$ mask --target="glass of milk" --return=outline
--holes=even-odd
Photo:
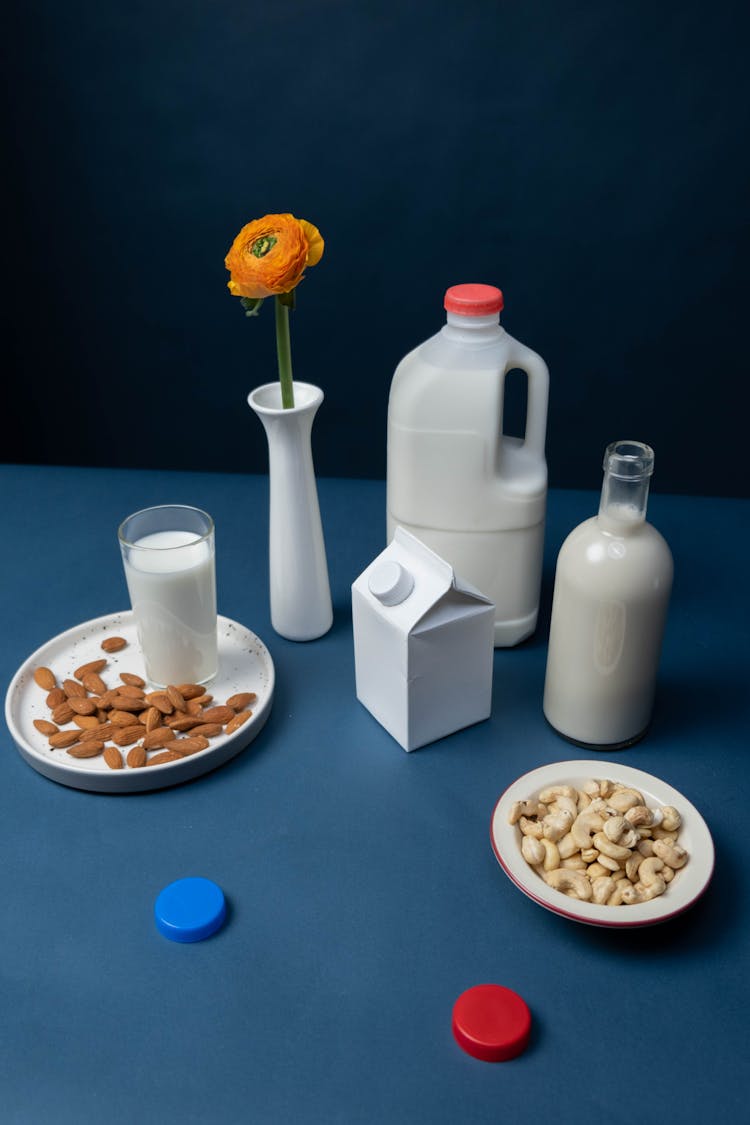
[[[212,518],[201,509],[178,505],[163,505],[142,510],[127,517],[119,527],[118,533],[127,584],[148,679],[155,686],[186,683],[207,683],[216,675],[218,664],[214,526]]]

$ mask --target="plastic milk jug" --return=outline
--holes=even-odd
[[[653,450],[642,442],[620,441],[607,447],[604,462],[605,471],[599,513],[570,532],[559,553],[556,572],[544,696],[544,712],[551,725],[568,739],[591,748],[614,749],[632,744],[644,734],[651,717],[659,658],[673,575],[673,557],[663,537],[645,518],[650,477],[653,471]]]
[[[494,647],[515,645],[535,631],[539,604],[547,483],[547,470],[544,452],[548,394],[548,368],[540,356],[512,338],[498,322],[504,299],[499,288],[468,283],[450,288],[445,294],[446,323],[438,333],[409,353],[398,365],[391,384],[388,414],[387,476],[387,530],[389,542],[400,525],[422,541],[495,604]],[[513,369],[524,371],[528,381],[525,438],[503,435],[504,376]]]

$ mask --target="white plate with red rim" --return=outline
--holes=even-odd
[[[685,911],[699,899],[710,882],[714,866],[714,845],[708,828],[701,814],[680,792],[661,780],[640,770],[617,763],[597,760],[559,762],[540,767],[521,776],[499,798],[491,819],[490,834],[493,851],[503,870],[517,888],[540,906],[565,918],[599,927],[624,928],[647,926],[665,921]],[[547,885],[522,856],[520,828],[508,822],[514,801],[534,799],[544,787],[567,784],[580,789],[592,778],[610,780],[640,790],[649,807],[674,806],[683,818],[677,842],[688,851],[688,861],[675,875],[663,894],[645,903],[617,906],[600,905],[575,899]]]
[[[117,685],[120,672],[131,672],[145,679],[145,672],[132,611],[107,615],[75,626],[44,644],[27,658],[15,674],[7,691],[5,708],[6,722],[20,755],[40,774],[61,784],[83,790],[108,793],[139,792],[167,787],[193,779],[224,764],[247,746],[260,732],[270,713],[274,691],[275,675],[272,659],[263,642],[247,628],[223,616],[218,617],[219,673],[205,689],[219,705],[239,692],[256,692],[257,699],[251,704],[252,717],[230,735],[224,733],[211,739],[207,748],[182,759],[158,765],[110,770],[103,758],[75,759],[63,749],[51,749],[46,736],[33,727],[34,719],[51,719],[46,702],[47,693],[34,680],[35,668],[50,667],[60,683],[85,663],[105,657],[109,663],[100,673],[108,687]],[[100,646],[105,637],[117,635],[128,641],[126,647],[114,653],[105,653]]]

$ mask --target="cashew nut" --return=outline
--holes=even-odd
[[[544,816],[548,810],[538,801],[528,800],[530,801],[517,801],[513,803],[509,818],[509,822],[512,826],[517,823],[521,817],[529,817]]]
[[[626,860],[625,871],[627,878],[631,881],[636,882],[638,869],[645,858],[639,851],[636,851]]]
[[[619,861],[627,859],[631,854],[631,849],[612,842],[603,831],[595,834],[593,838],[593,844],[598,850],[600,854]]]
[[[533,820],[522,816],[518,822],[520,830],[524,836],[528,835],[537,838],[541,838],[543,834],[543,827],[540,821]]]
[[[538,798],[542,803],[547,804],[552,802],[556,799],[561,796],[577,799],[577,791],[574,787],[567,785],[554,785],[546,788],[541,791]]]
[[[575,854],[579,850],[577,845],[570,832],[566,833],[557,843],[559,853],[562,859],[568,858]]]
[[[543,833],[544,837],[555,842],[559,840],[569,832],[573,821],[573,815],[567,810],[554,813],[549,813],[542,818]]]
[[[667,831],[678,831],[682,824],[682,819],[680,813],[672,806],[662,806],[662,818],[661,827]]]
[[[609,797],[608,802],[610,806],[618,812],[624,814],[632,808],[644,804],[643,796],[636,790],[629,788],[622,788],[617,790]]]
[[[545,875],[545,880],[549,886],[562,891],[572,897],[582,901],[589,901],[592,896],[592,887],[586,875],[578,871],[561,868],[549,871]]]
[[[614,891],[616,885],[613,879],[608,876],[596,877],[592,884],[592,902],[599,904],[604,904],[608,902]]]
[[[592,847],[592,833],[600,831],[604,822],[599,812],[593,808],[594,801],[591,806],[579,814],[570,829],[572,835],[578,846],[583,850]]]
[[[663,879],[659,878],[650,885],[647,886],[642,883],[633,884],[624,887],[622,893],[624,904],[635,904],[649,901],[663,893],[665,889],[666,885]]]
[[[611,877],[610,871],[605,867],[597,862],[595,862],[587,866],[587,876],[593,883],[595,879],[602,877]]]
[[[675,870],[680,868],[686,864],[688,856],[685,849],[676,843],[670,844],[666,840],[660,839],[655,841],[653,846],[655,855],[662,859],[666,865]]]
[[[623,895],[625,887],[631,885],[626,878],[625,880],[616,881],[611,897],[607,901],[607,905],[612,906],[624,905],[624,900]]]
[[[660,877],[658,873],[660,872],[664,865],[663,860],[656,856],[652,856],[643,860],[638,869],[639,882],[645,886],[649,886],[655,882]]]
[[[521,847],[521,851],[524,858],[531,866],[536,866],[543,863],[546,857],[546,853],[544,848],[540,841],[531,836],[527,835],[522,837]]]
[[[614,843],[627,848],[631,849],[635,846],[639,839],[637,831],[631,825],[625,817],[621,815],[616,815],[605,821],[603,830],[608,839]]]
[[[558,850],[555,843],[544,837],[539,840],[544,849],[546,854],[543,864],[545,871],[550,871],[560,867],[560,858]]]
[[[559,812],[568,812],[571,817],[571,821],[577,817],[579,811],[578,803],[576,799],[563,795],[559,795],[556,799],[552,806],[552,810]]]

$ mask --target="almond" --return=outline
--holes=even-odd
[[[143,745],[139,744],[132,747],[127,756],[126,761],[129,768],[139,768],[145,766],[147,759],[147,755]]]
[[[202,714],[203,706],[198,699],[186,701],[186,715],[199,716]]]
[[[202,722],[201,718],[197,716],[185,715],[183,712],[176,715],[170,716],[166,721],[168,727],[178,731],[187,731],[198,725]]]
[[[250,704],[256,701],[258,695],[254,692],[246,692],[233,695],[226,700],[226,706],[231,708],[237,712],[245,710]]]
[[[49,692],[46,698],[46,703],[49,708],[52,709],[67,701],[67,697],[62,689],[63,688],[56,687]]]
[[[192,728],[191,733],[191,737],[201,736],[209,739],[217,736],[221,734],[223,729],[221,725],[217,723],[213,724],[200,723]]]
[[[182,755],[171,750],[166,750],[157,754],[146,763],[147,766],[154,766],[163,764],[181,759]]]
[[[173,705],[165,692],[153,692],[146,696],[147,702],[158,709],[162,714],[171,714],[174,709]]]
[[[161,748],[168,742],[174,740],[174,733],[169,727],[160,727],[148,732],[143,738],[143,745],[148,750]]]
[[[68,702],[66,701],[56,706],[52,711],[52,720],[59,725],[63,725],[69,722],[73,719],[74,713]]]
[[[123,638],[118,636],[112,636],[102,641],[101,646],[102,650],[108,653],[113,653],[121,650],[127,645],[127,641]],[[111,767],[114,768],[122,768],[121,767]]]
[[[86,690],[80,683],[73,679],[68,678],[64,680],[62,686],[67,698],[82,698],[86,696]]]
[[[100,676],[95,672],[87,672],[80,678],[83,685],[89,693],[97,697],[105,695],[107,690],[106,685]]]
[[[203,721],[211,723],[227,723],[236,716],[232,708],[225,706],[217,706],[203,710],[202,715]]]
[[[186,701],[199,697],[204,693],[204,689],[201,685],[186,683],[188,684],[183,684],[177,685],[177,689]]]
[[[165,744],[165,749],[176,753],[180,756],[187,756],[198,752],[208,747],[209,743],[206,738],[198,736],[195,737],[191,736],[185,738],[172,741]]]
[[[48,739],[50,746],[56,749],[61,748],[66,748],[71,746],[80,740],[80,733],[77,729],[73,730],[58,731],[56,734],[51,734]]]
[[[143,689],[145,686],[145,680],[135,674],[126,672],[120,673],[120,678],[126,685],[133,686]]]
[[[145,726],[147,732],[154,730],[162,724],[163,716],[157,707],[149,707],[146,711],[139,714],[139,719]]]
[[[225,725],[225,732],[228,734],[232,734],[237,730],[250,718],[253,713],[246,709],[245,711],[239,712]]]
[[[91,740],[107,742],[110,739],[115,729],[111,724],[107,723],[96,725],[98,726],[83,729],[80,737],[82,742],[86,742]]]
[[[123,683],[117,690],[119,695],[129,698],[140,699],[144,699],[144,692],[142,688],[134,685]]]
[[[108,712],[108,721],[116,727],[129,726],[134,725],[135,717],[132,712],[117,709]]]
[[[144,698],[134,698],[128,695],[125,695],[120,692],[113,698],[112,703],[113,708],[117,710],[124,711],[138,712],[146,709],[148,705]]]
[[[36,684],[43,689],[49,692],[57,687],[57,681],[52,671],[48,668],[43,666],[35,669],[33,677]]]
[[[97,715],[73,715],[73,723],[82,730],[94,729],[99,730],[101,724]]]
[[[112,735],[112,741],[119,746],[127,746],[139,741],[143,734],[143,730],[140,724],[136,726],[124,727],[120,727],[115,730]]]
[[[81,698],[71,697],[68,702],[75,714],[82,715],[93,715],[97,709],[95,702],[89,698]]]
[[[177,688],[173,685],[168,685],[166,689],[166,694],[169,700],[175,709],[184,712],[186,707],[186,702],[183,696]]]
[[[103,753],[104,759],[110,769],[122,769],[124,764],[121,752],[115,746],[106,746]]]
[[[109,689],[98,698],[98,706],[105,710],[111,708],[113,704],[113,700],[117,697],[118,692],[114,689]]]
[[[101,658],[84,664],[74,671],[74,677],[83,683],[85,677],[90,673],[96,674],[103,670],[107,663],[106,658]]]
[[[53,723],[46,720],[38,719],[33,720],[33,724],[37,730],[46,735],[58,733],[58,727]]]
[[[190,701],[201,707],[206,706],[212,702],[214,697],[210,694],[205,693],[198,697],[197,697]]]
[[[102,741],[88,740],[68,749],[67,753],[76,758],[83,759],[97,757],[104,749],[104,744]]]

